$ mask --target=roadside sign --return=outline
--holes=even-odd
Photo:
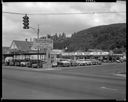
[[[33,45],[32,48],[39,49],[45,49],[43,48],[49,49],[53,49],[53,43],[52,39],[38,39],[40,40],[34,39]]]

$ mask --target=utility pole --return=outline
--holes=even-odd
[[[39,45],[38,48],[38,54],[37,54],[38,66],[37,68],[39,68]],[[37,39],[39,43],[39,26],[38,24],[37,35]]]

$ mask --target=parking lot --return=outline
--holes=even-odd
[[[121,59],[121,57],[119,57],[119,59],[112,60],[108,59],[101,59],[103,60],[94,58],[92,59],[93,58],[87,59],[84,58],[80,59],[73,59],[69,58],[71,59],[63,58],[59,58],[52,60],[49,61],[50,63],[48,64],[52,66],[50,67],[74,67],[83,66],[102,65],[102,63],[121,63],[126,62],[126,59]],[[25,60],[21,59],[23,60],[19,59],[15,59],[7,57],[3,63],[3,65],[8,66],[17,66],[22,67],[37,68],[44,68],[48,61],[44,61],[46,60],[40,60],[34,59],[36,60],[30,59],[23,59]]]

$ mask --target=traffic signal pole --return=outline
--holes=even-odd
[[[23,18],[23,26],[24,24],[23,29],[27,29],[32,28],[34,31],[35,28],[29,26],[29,17],[27,15],[26,13],[25,16]],[[39,68],[39,46],[37,49],[37,68]],[[38,24],[37,35],[37,41],[39,41],[39,26]]]
[[[29,18],[26,13],[25,16],[23,18],[23,26],[24,24],[23,29],[29,29]]]
[[[38,64],[38,69],[39,67],[39,46],[38,48],[38,52],[37,56]],[[39,42],[39,26],[38,24],[37,35],[37,39]]]

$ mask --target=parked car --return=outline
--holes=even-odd
[[[20,66],[25,67],[26,67],[29,62],[27,61],[21,61],[20,64]]]
[[[108,63],[109,61],[105,59],[103,59],[102,62],[104,63]]]
[[[15,61],[15,66],[20,66],[20,61]]]
[[[26,64],[27,67],[29,67],[29,68],[31,67],[31,68],[38,68],[39,67],[39,68],[42,68],[43,67],[43,63],[44,63],[43,61],[40,60],[38,61],[38,60],[31,60]],[[40,63],[38,64],[38,63]],[[38,66],[39,65],[39,66]]]
[[[9,62],[9,66],[14,66],[15,64],[13,60],[10,60]]]
[[[71,65],[72,66],[77,66],[76,60],[72,60],[70,61]]]
[[[96,59],[91,59],[92,63],[92,65],[101,65],[102,64],[101,61],[100,61]]]
[[[85,61],[85,65],[92,65],[92,61],[90,59],[86,59]]]
[[[119,59],[121,60],[116,60],[117,63],[123,63],[123,60]]]
[[[13,61],[13,57],[6,57],[5,60],[5,65],[10,66],[8,65],[13,65],[14,64]]]
[[[58,65],[56,61],[52,62],[52,67],[57,67]]]
[[[70,61],[69,61],[65,59],[60,59],[57,63],[58,66],[68,67],[72,65],[71,64]]]
[[[76,59],[76,63],[78,66],[82,66],[86,65],[86,63],[84,59],[78,59],[77,61]]]

